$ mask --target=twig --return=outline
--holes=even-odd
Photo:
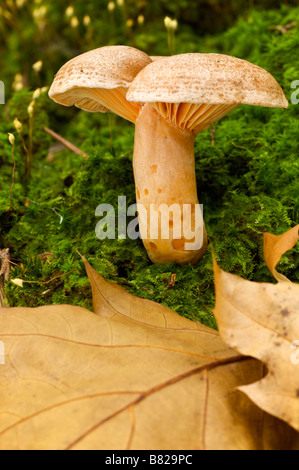
[[[71,151],[84,158],[88,159],[90,157],[89,156],[73,144],[49,128],[45,127],[44,130],[55,139],[61,143],[67,148]]]
[[[12,177],[12,181],[10,191],[10,204],[9,213],[12,212],[13,208],[12,195],[13,185],[14,187],[15,175],[16,163],[14,153],[14,144],[13,142],[12,149],[12,156],[14,165],[13,166]]]
[[[18,259],[14,258],[10,258],[9,253],[9,249],[5,249],[1,251],[0,252],[0,260],[5,260],[11,265],[17,266],[18,268],[23,269],[20,265],[12,261],[12,260],[19,261]],[[7,255],[8,252],[8,257]],[[2,267],[1,270],[2,272]],[[0,274],[1,276],[1,271]]]
[[[277,30],[281,32],[282,34],[286,34],[290,31],[289,30],[297,26],[298,23],[294,21],[294,22],[289,23],[286,25],[285,26],[277,25],[269,27],[269,30]]]
[[[23,283],[28,283],[33,284],[31,283],[41,284],[45,285],[48,284],[57,279],[67,275],[73,272],[80,271],[83,269],[75,269],[63,274],[57,276],[47,281],[30,281],[22,280]]]
[[[54,290],[55,290],[62,285],[63,285],[63,282],[58,283],[56,286],[55,286],[49,289],[48,289],[40,294],[37,295],[41,296],[44,296],[50,292]]]

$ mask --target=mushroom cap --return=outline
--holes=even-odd
[[[136,77],[130,86],[127,95],[128,101],[149,102],[208,104],[236,105],[245,104],[272,107],[280,107],[284,108],[288,107],[288,102],[280,86],[272,75],[260,67],[244,60],[227,55],[215,54],[188,53],[169,57],[162,60],[156,60],[144,68]]]
[[[109,90],[121,87],[128,87],[137,74],[146,66],[151,62],[150,56],[132,47],[126,46],[107,46],[96,49],[80,55],[66,63],[58,72],[49,91],[49,97],[61,104],[67,106],[75,105],[80,108],[93,112],[104,112],[109,111],[107,107],[95,100],[86,91],[90,90],[101,89]]]
[[[169,57],[170,56],[150,56],[150,57],[153,62],[159,60],[163,59],[162,60]]]

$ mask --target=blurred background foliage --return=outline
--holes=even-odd
[[[264,263],[262,248],[262,234],[265,230],[279,235],[299,222],[299,137],[298,105],[291,103],[287,110],[242,106],[197,137],[195,148],[199,201],[204,204],[204,215],[211,244],[204,258],[196,267],[156,266],[149,262],[141,241],[120,240],[100,242],[95,235],[95,208],[102,203],[111,203],[116,208],[118,195],[127,195],[128,205],[135,202],[132,157],[134,141],[134,126],[114,116],[89,113],[57,105],[48,98],[47,91],[57,70],[68,60],[81,53],[105,45],[124,44],[139,48],[150,55],[165,55],[189,52],[215,52],[228,54],[248,60],[263,67],[273,74],[284,90],[289,102],[294,91],[291,84],[299,78],[298,56],[299,44],[299,2],[295,0],[172,0],[136,0],[75,0],[71,2],[64,0],[0,0],[0,79],[5,83],[6,105],[0,107],[0,248],[9,247],[14,263],[11,270],[11,279],[19,278],[25,281],[53,281],[48,284],[24,284],[22,288],[9,282],[4,286],[10,306],[34,306],[52,303],[67,303],[92,308],[90,288],[77,248],[106,279],[120,284],[134,294],[160,302],[181,314],[216,327],[213,315],[214,293],[211,245],[222,268],[251,280],[274,282]],[[299,281],[299,247],[282,258],[279,269],[295,282]],[[87,161],[55,142],[43,129],[48,126],[76,145],[90,156]],[[166,16],[175,20],[176,26],[171,38],[164,22]],[[16,137],[13,148],[8,139],[8,131]],[[15,160],[16,166],[13,181],[11,176]],[[30,159],[31,169],[26,171]]]
[[[152,55],[168,55],[167,36],[163,21],[165,15],[178,20],[179,32],[176,43],[176,53],[191,52],[201,50],[205,48],[202,38],[207,35],[214,35],[227,29],[242,15],[245,19],[253,7],[258,11],[298,5],[298,0],[177,0],[170,1],[166,0],[117,0],[113,1],[101,0],[31,0],[0,0],[0,60],[1,80],[5,82],[8,95],[11,91],[12,79],[18,73],[22,74],[24,86],[36,87],[43,83],[50,83],[59,66],[71,58],[85,51],[106,45],[124,44],[139,48]],[[252,49],[252,42],[260,42],[260,30],[255,34],[259,24],[254,30],[245,28],[241,37],[236,38],[236,42],[241,44],[248,52]],[[32,65],[42,59],[44,66],[39,75],[32,69]],[[223,46],[224,52],[229,46],[228,41]]]

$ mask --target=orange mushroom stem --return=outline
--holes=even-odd
[[[139,214],[139,226],[143,242],[150,258],[154,263],[177,262],[181,264],[196,263],[203,255],[207,246],[207,236],[198,200],[195,173],[194,145],[195,135],[187,130],[182,130],[167,122],[154,108],[151,104],[145,104],[136,121],[133,165]]]

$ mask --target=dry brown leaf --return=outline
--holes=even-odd
[[[281,258],[283,254],[290,250],[295,246],[298,241],[299,237],[299,225],[298,225],[290,230],[283,234],[279,236],[274,235],[269,233],[264,233],[264,255],[266,263],[270,271],[277,281],[285,281],[290,282],[288,278],[283,275],[279,273],[275,269]]]
[[[251,385],[238,387],[263,410],[287,422],[299,432],[299,353],[296,349],[297,341],[299,346],[299,285],[283,282],[275,285],[271,284],[250,282],[221,270],[215,262],[216,304],[214,312],[217,320],[221,337],[225,342],[242,354],[254,357],[262,361],[267,366],[268,372],[265,378]],[[298,363],[294,358],[298,356]]]
[[[294,436],[291,428],[261,411],[235,387],[258,380],[263,376],[263,365],[256,360],[240,356],[224,344],[217,332],[181,317],[171,310],[152,302],[134,297],[115,284],[109,284],[86,263],[86,267],[92,286],[96,314],[78,307],[64,306],[0,309],[0,339],[5,345],[6,364],[0,366],[0,449],[164,449],[253,449],[292,448]]]

